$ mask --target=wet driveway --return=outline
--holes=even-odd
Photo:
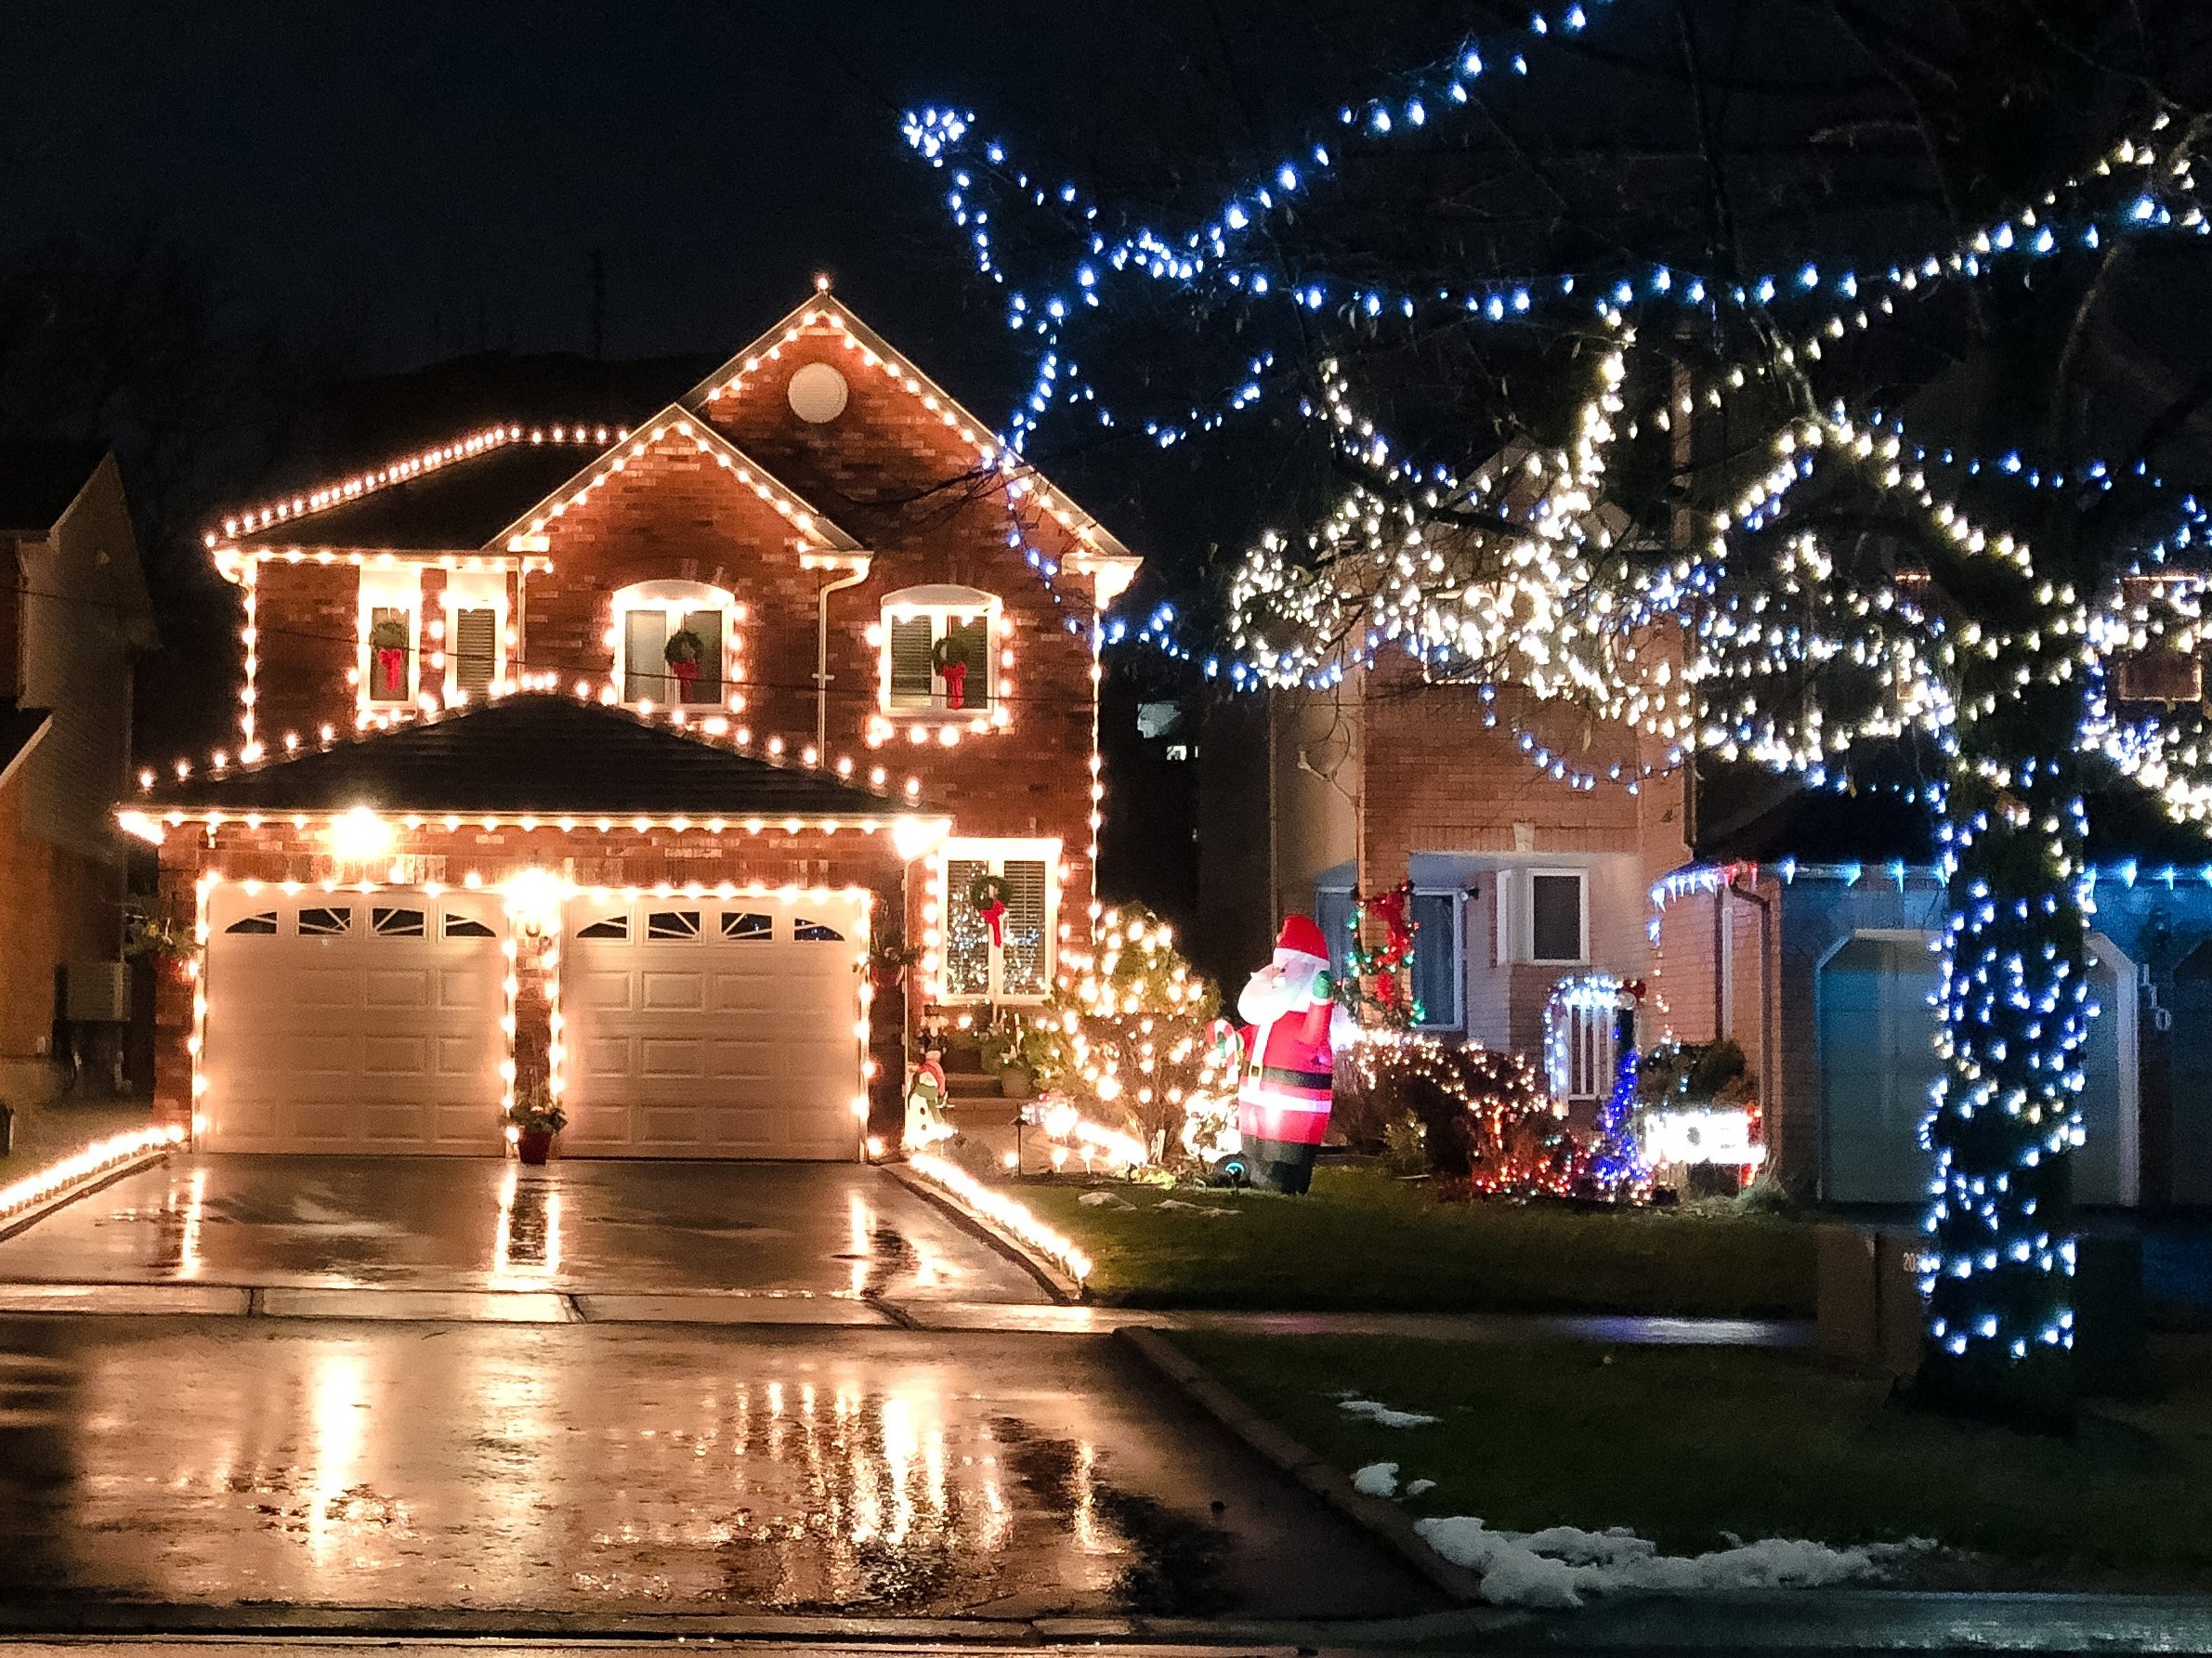
[[[1371,1615],[1433,1607],[1431,1592],[1314,1499],[1205,1424],[1110,1340],[849,1330],[721,1332],[160,1319],[0,1319],[0,1599],[17,1604],[99,1600],[636,1612],[775,1612],[1019,1617],[1091,1613]]]
[[[242,1285],[278,1287],[569,1291],[642,1294],[727,1293],[917,1300],[1035,1302],[1046,1298],[1027,1271],[879,1169],[853,1164],[574,1161],[536,1168],[484,1158],[216,1155],[176,1157],[83,1198],[0,1245],[0,1283]]]

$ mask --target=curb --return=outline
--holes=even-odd
[[[65,1189],[39,1207],[0,1224],[0,1242],[14,1237],[72,1204],[164,1160],[182,1147],[173,1144],[148,1148],[143,1154],[92,1175],[76,1184]]]
[[[1457,1606],[1472,1606],[1480,1602],[1479,1578],[1436,1553],[1418,1534],[1411,1520],[1393,1505],[1355,1491],[1349,1479],[1250,1408],[1155,1330],[1136,1325],[1117,1330],[1114,1336],[1243,1443],[1374,1537]]]
[[[908,1191],[928,1202],[1025,1268],[1059,1305],[1075,1305],[1085,1301],[1083,1286],[1035,1254],[1022,1241],[960,1203],[949,1194],[898,1164],[875,1165]]]

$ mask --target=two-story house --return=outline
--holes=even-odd
[[[1061,943],[1090,925],[1099,813],[1097,618],[1137,568],[1122,546],[825,290],[810,298],[670,407],[633,428],[504,426],[228,517],[209,537],[211,557],[242,594],[242,687],[237,748],[148,786],[123,820],[157,845],[167,901],[194,920],[205,949],[167,991],[157,1094],[208,1150],[497,1152],[503,1105],[542,1085],[563,1102],[571,1155],[848,1157],[894,1121],[906,1026],[922,1003],[1033,1005],[1048,992]],[[868,955],[896,932],[923,953],[897,993],[878,997]]]
[[[0,951],[0,1098],[18,1105],[51,1096],[61,1076],[56,1022],[66,1015],[66,974],[76,969],[80,1016],[119,1020],[124,1010],[115,995],[128,842],[116,833],[112,806],[129,786],[135,659],[156,644],[149,596],[120,472],[112,455],[98,443],[23,439],[0,442],[0,894],[10,918],[7,946]]]

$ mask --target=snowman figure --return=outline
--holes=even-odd
[[[1327,946],[1317,925],[1306,916],[1287,918],[1270,962],[1253,974],[1238,999],[1238,1012],[1246,1021],[1237,1112],[1244,1160],[1254,1185],[1301,1195],[1308,1189],[1315,1155],[1326,1133],[1331,1106],[1334,1051],[1357,1040],[1358,1024],[1334,999]]]

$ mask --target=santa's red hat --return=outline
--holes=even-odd
[[[1302,914],[1292,914],[1286,919],[1276,946],[1276,953],[1289,952],[1311,958],[1326,966],[1329,958],[1329,950],[1320,930],[1314,920]]]

